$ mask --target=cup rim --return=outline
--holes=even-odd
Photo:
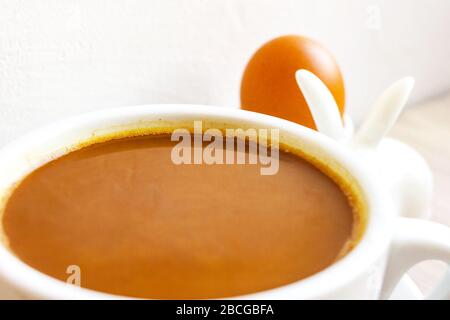
[[[386,252],[391,238],[394,214],[384,191],[370,167],[364,165],[352,151],[344,145],[315,131],[292,122],[271,116],[238,109],[213,106],[178,104],[152,104],[104,109],[64,119],[36,130],[10,143],[0,150],[0,166],[18,157],[39,142],[48,141],[65,133],[69,134],[71,139],[77,136],[76,131],[92,134],[87,128],[99,128],[107,122],[111,128],[115,125],[132,123],[144,119],[172,119],[177,120],[201,118],[216,121],[228,121],[270,128],[277,128],[319,148],[345,168],[357,182],[363,192],[367,208],[367,224],[363,235],[356,247],[339,260],[321,271],[303,279],[275,288],[239,296],[227,297],[231,299],[282,299],[288,297],[299,299],[308,299],[320,297],[344,287],[363,274],[369,272],[371,268]],[[44,274],[23,262],[0,242],[0,277],[9,284],[32,296],[54,299],[128,299],[132,297],[120,296],[71,285]],[[6,190],[1,190],[1,177],[0,180],[0,198]],[[29,172],[35,169],[29,167]]]

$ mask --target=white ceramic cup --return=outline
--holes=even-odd
[[[342,259],[320,272],[307,278],[281,287],[235,298],[274,299],[373,299],[386,298],[404,273],[415,264],[423,260],[434,259],[450,262],[450,229],[437,223],[411,218],[399,217],[400,204],[390,194],[392,189],[380,175],[366,153],[294,123],[270,116],[234,109],[206,106],[184,105],[145,105],[104,110],[68,119],[35,131],[8,145],[0,151],[0,196],[2,200],[1,210],[12,186],[37,167],[54,158],[63,154],[81,142],[113,133],[147,128],[168,127],[175,128],[192,124],[194,120],[203,120],[203,127],[236,128],[280,128],[280,142],[300,149],[332,167],[335,172],[351,180],[359,187],[368,210],[368,221],[366,230],[359,244]],[[43,274],[22,262],[2,244],[0,248],[0,277],[2,282],[22,298],[88,299],[121,298],[111,295],[70,285]],[[446,278],[433,295],[434,298],[448,298],[450,280]],[[414,189],[406,192],[414,198]]]

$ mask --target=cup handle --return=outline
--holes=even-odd
[[[398,218],[399,222],[391,245],[383,286],[381,292],[381,299],[387,299],[401,278],[411,267],[420,262],[426,260],[441,260],[449,264],[450,262],[450,228],[439,223],[411,218]],[[428,299],[434,299],[445,300],[450,299],[450,271],[446,276],[442,279]]]

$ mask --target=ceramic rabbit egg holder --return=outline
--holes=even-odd
[[[410,77],[403,78],[390,86],[378,99],[367,117],[357,131],[344,127],[337,105],[331,93],[323,82],[308,70],[297,70],[296,75],[297,83],[302,92],[309,107],[318,131],[342,144],[365,164],[369,170],[379,177],[383,186],[387,188],[397,212],[400,216],[418,218],[428,218],[430,214],[430,206],[432,190],[432,174],[426,162],[415,150],[397,140],[385,137],[397,119],[407,101],[414,85],[414,79]]]

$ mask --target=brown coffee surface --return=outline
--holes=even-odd
[[[252,293],[297,281],[318,272],[334,262],[350,241],[356,224],[351,204],[336,183],[308,162],[293,154],[281,151],[278,174],[264,176],[260,174],[260,165],[174,165],[171,160],[171,151],[176,142],[171,142],[168,135],[118,139],[96,144],[70,153],[50,162],[34,171],[20,183],[8,200],[3,217],[3,229],[11,249],[22,261],[44,273],[64,281],[71,275],[65,272],[70,265],[80,266],[81,286],[114,294],[147,298],[209,298],[226,297]]]

